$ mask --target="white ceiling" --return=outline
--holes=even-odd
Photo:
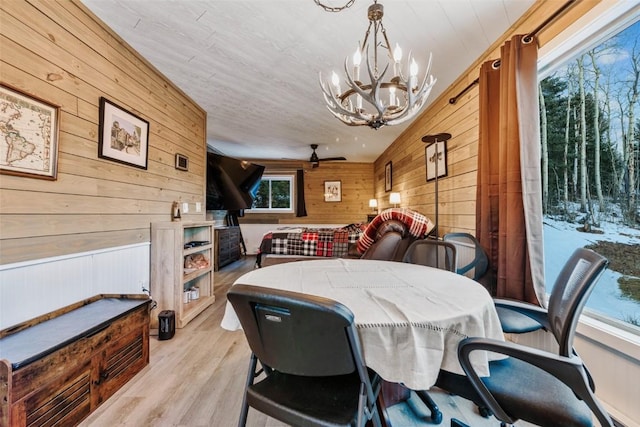
[[[352,6],[337,13],[327,12],[310,0],[82,0],[85,5],[176,85],[207,111],[207,143],[226,155],[242,158],[283,159],[308,159],[311,153],[310,144],[319,144],[319,157],[345,156],[350,161],[373,162],[408,125],[389,126],[376,130],[365,127],[350,127],[335,119],[326,108],[319,85],[318,72],[328,75],[334,69],[342,76],[345,57],[352,54],[368,26],[367,9],[373,0],[356,0]],[[523,14],[535,0],[379,0],[385,6],[383,22],[392,45],[399,43],[405,53],[412,51],[423,71],[429,54],[433,53],[433,74],[437,81],[429,100],[436,98]],[[348,0],[321,0],[328,6],[343,6]]]

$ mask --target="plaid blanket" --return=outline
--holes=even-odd
[[[391,208],[383,211],[371,221],[360,238],[357,243],[357,251],[362,254],[373,244],[376,234],[377,229],[384,221],[392,219],[397,220],[405,224],[409,230],[410,234],[417,238],[422,238],[427,234],[432,231],[435,226],[429,218],[417,212],[407,208]]]
[[[261,258],[263,254],[273,254],[297,256],[338,257],[343,257],[348,254],[349,244],[355,244],[363,233],[364,225],[360,224],[351,224],[341,228],[307,228],[288,230],[270,232],[264,235],[258,253],[258,265],[260,265]]]

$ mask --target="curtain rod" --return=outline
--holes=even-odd
[[[568,0],[564,5],[537,27],[523,38],[524,41],[528,41],[535,36],[547,26],[554,21],[559,17],[575,3],[579,0]],[[474,86],[479,83],[479,78],[477,78],[467,86],[459,93],[455,96],[449,99],[449,104],[455,104],[459,98]]]

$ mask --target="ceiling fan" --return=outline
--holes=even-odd
[[[319,166],[319,162],[322,161],[343,161],[348,160],[344,157],[335,157],[323,158],[319,158],[316,152],[317,147],[318,149],[318,144],[311,144],[312,152],[309,162],[311,163],[313,168],[315,168]]]

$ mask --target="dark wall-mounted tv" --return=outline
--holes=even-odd
[[[237,211],[251,208],[253,200],[265,168],[264,166],[211,152],[207,152],[206,210],[222,210]]]

